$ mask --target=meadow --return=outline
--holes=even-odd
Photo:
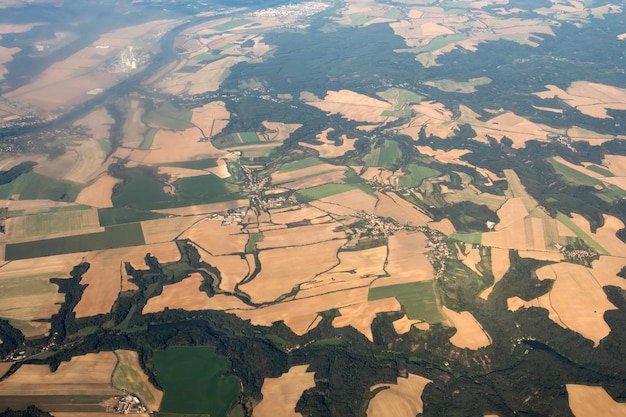
[[[121,225],[109,226],[105,228],[104,232],[91,233],[80,235],[11,244],[6,245],[5,259],[10,260],[16,260],[79,252],[134,246],[145,244],[141,225],[137,223],[133,223],[128,225]]]
[[[432,281],[427,281],[371,288],[370,287],[368,298],[370,301],[383,299],[393,297],[397,299],[403,307],[409,319],[417,319],[425,321],[432,324],[444,322],[446,320],[441,312],[434,285]]]
[[[214,347],[177,347],[170,347],[164,351],[153,351],[153,361],[158,381],[165,391],[159,414],[168,417],[184,415],[201,415],[224,416],[232,406],[239,393],[239,383],[236,377],[230,376],[223,376],[227,369],[227,359],[217,354]]]

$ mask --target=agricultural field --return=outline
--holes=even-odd
[[[389,416],[621,415],[626,370],[624,338],[626,275],[626,149],[626,84],[618,71],[626,46],[626,8],[617,1],[482,2],[346,0],[341,3],[306,1],[296,5],[266,0],[233,2],[229,7],[153,6],[145,2],[91,3],[56,1],[54,5],[0,0],[0,414],[7,407],[23,409],[32,404],[56,417],[105,417],[125,392],[138,396],[149,411],[166,417]]]
[[[414,282],[416,283],[399,284],[388,286],[379,286],[370,289],[368,298],[373,301],[392,297],[397,299],[403,307],[409,319],[425,321],[432,324],[445,322],[446,318],[442,313],[434,286],[432,282]]]
[[[111,378],[117,363],[117,358],[113,352],[102,352],[97,354],[89,354],[72,358],[69,362],[62,363],[55,372],[51,372],[49,367],[45,365],[25,365],[12,375],[0,382],[0,407],[22,408],[29,404],[37,403],[55,413],[60,412],[81,412],[87,415],[94,413],[108,411],[104,402],[123,393],[111,385]]]
[[[210,415],[226,415],[239,394],[239,384],[236,377],[230,376],[225,376],[227,361],[224,357],[217,355],[213,347],[184,347],[170,347],[164,351],[155,351],[153,360],[158,377],[159,384],[163,387],[163,399],[158,414],[167,416],[185,414]]]
[[[261,391],[263,398],[259,404],[254,407],[254,415],[258,417],[290,417],[299,415],[295,411],[296,405],[303,392],[307,389],[315,385],[313,372],[307,372],[308,365],[299,365],[293,367],[286,373],[277,378],[266,378],[263,382],[263,386]]]
[[[398,147],[397,143],[393,141],[385,141],[383,146],[374,148],[371,151],[364,159],[367,166],[377,167],[381,166],[390,169],[395,166],[398,161],[402,156],[402,153]]]
[[[423,408],[422,393],[426,385],[433,381],[415,374],[408,374],[407,378],[398,378],[396,384],[381,384],[371,387],[371,392],[378,391],[371,400],[367,409],[367,417],[408,417],[418,415],[423,412]],[[387,388],[382,390],[379,388]]]
[[[150,412],[158,410],[163,396],[163,393],[154,387],[141,367],[139,361],[137,352],[125,350],[118,350],[114,352],[118,362],[112,376],[112,382],[113,386],[124,391],[133,393],[140,398]]]

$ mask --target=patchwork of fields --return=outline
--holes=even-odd
[[[624,52],[624,5],[599,2],[447,2],[345,0],[340,6],[320,1],[264,8],[265,2],[239,8],[149,7],[140,1],[124,5],[125,19],[93,28],[99,37],[83,37],[80,21],[51,32],[46,19],[26,24],[0,24],[0,120],[3,137],[0,158],[0,408],[23,409],[32,403],[58,417],[103,417],[132,402],[141,416],[287,417],[327,415],[383,417],[426,415],[622,415],[624,334],[626,160],[623,133],[626,85],[615,71]],[[15,76],[13,63],[35,62],[41,69]],[[25,125],[3,125],[28,114]],[[596,31],[588,48],[584,29]],[[18,14],[11,0],[0,6]]]

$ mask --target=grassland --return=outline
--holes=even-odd
[[[440,172],[434,169],[427,167],[414,164],[410,164],[405,168],[409,171],[409,175],[406,175],[399,178],[399,185],[404,186],[412,187],[416,187],[420,186],[423,180],[427,178],[436,176],[441,174]]]
[[[362,159],[367,166],[381,166],[389,169],[393,169],[398,161],[402,156],[402,153],[395,141],[386,140],[383,146],[375,148],[366,156]]]
[[[163,188],[163,183],[152,175],[140,169],[125,170],[125,181],[117,194],[112,197],[114,208],[124,207],[142,210],[160,209],[218,202],[240,198],[241,194],[235,193],[235,188],[213,174],[204,175],[179,179],[175,184],[175,194],[166,193]]]
[[[248,242],[246,244],[245,249],[246,253],[251,253],[256,251],[257,247],[257,243],[262,241],[263,239],[263,234],[262,232],[259,232],[255,233],[250,233]]]
[[[260,142],[259,138],[256,132],[241,132],[239,133],[235,133],[232,135],[234,140],[236,144],[252,144]]]
[[[106,227],[104,232],[93,233],[21,243],[9,244],[6,247],[5,260],[16,260],[79,252],[125,247],[141,245],[145,244],[141,226],[137,223],[126,225],[119,225]]]
[[[561,175],[565,181],[569,183],[574,185],[591,186],[603,186],[603,183],[599,180],[558,162],[552,158],[548,159],[548,161],[553,167],[557,173]]]
[[[302,202],[306,202],[316,200],[353,190],[358,188],[360,188],[353,184],[326,184],[298,191],[296,194],[297,199]]]
[[[423,49],[427,52],[433,52],[446,46],[457,42],[462,40],[466,38],[466,36],[462,34],[453,34],[451,35],[444,35],[438,36],[426,45]]]
[[[0,199],[9,199],[12,195],[17,194],[23,199],[47,199],[57,201],[74,201],[79,193],[83,186],[69,181],[59,180],[55,179],[32,172],[28,172],[20,176],[8,184],[0,185]]]
[[[206,159],[202,159],[190,161],[186,161],[178,162],[163,164],[163,166],[172,167],[191,169],[204,170],[209,168],[213,168],[218,166],[217,160],[214,158],[208,158]]]
[[[482,238],[482,233],[476,232],[474,233],[453,233],[450,237],[450,238],[463,242],[471,244],[481,244]]]
[[[253,22],[247,19],[234,19],[234,20],[212,27],[212,29],[217,31],[222,32],[242,26]]]
[[[564,214],[559,212],[555,218],[562,223],[575,233],[577,237],[583,241],[593,250],[600,254],[605,255],[609,255],[609,252],[601,246],[592,238],[573,222],[568,216]]]
[[[614,177],[615,175],[610,171],[605,168],[595,165],[590,165],[586,166],[586,168],[591,171],[606,177]]]
[[[437,296],[435,292],[433,281],[426,281],[420,282],[394,285],[382,287],[370,288],[368,298],[370,301],[394,297],[403,307],[409,319],[417,319],[425,321],[432,324],[444,322],[446,319],[442,314],[438,304]]]
[[[145,115],[146,123],[153,128],[160,128],[177,131],[182,131],[190,128],[194,126],[191,122],[192,112],[187,110],[181,110],[175,107],[169,102],[163,102],[157,107]]]
[[[167,216],[163,214],[123,207],[116,208],[110,208],[98,209],[99,224],[104,227],[113,225],[138,222],[142,221],[158,219]]]
[[[226,367],[226,359],[217,355],[214,347],[171,347],[164,351],[154,351],[153,361],[159,383],[164,389],[164,395],[159,414],[166,417],[185,414],[224,416],[232,406],[239,393],[239,383],[237,379],[231,376],[225,377]]]
[[[140,144],[138,148],[138,149],[143,150],[149,150],[152,146],[153,141],[158,129],[152,128],[150,128],[144,133],[142,142]]]
[[[16,217],[7,220],[6,229],[6,233],[12,240],[19,239],[26,239],[43,236],[52,237],[47,235],[64,233],[69,234],[83,230],[87,230],[96,231],[100,227],[98,217],[97,210],[79,206],[77,210],[52,211]]]
[[[280,172],[288,172],[302,169],[310,167],[317,165],[323,164],[323,162],[317,158],[313,157],[308,157],[295,161],[286,163],[280,167]]]

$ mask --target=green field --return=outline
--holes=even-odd
[[[354,184],[325,184],[317,186],[298,191],[296,194],[298,201],[305,202],[313,201],[319,199],[338,194],[356,189],[361,188]]]
[[[603,186],[603,183],[599,180],[585,174],[577,170],[562,164],[556,161],[552,158],[549,158],[548,161],[553,167],[557,173],[563,177],[564,181],[573,185],[592,186]]]
[[[35,241],[11,244],[6,245],[6,250],[5,259],[10,260],[27,259],[31,258],[78,252],[108,249],[141,245],[145,243],[140,223],[132,223],[134,224],[112,226],[106,227],[104,232],[92,233],[87,234]]]
[[[238,133],[235,133],[232,135],[234,140],[236,144],[249,144],[256,143],[260,142],[259,138],[256,132],[242,132]]]
[[[100,225],[104,227],[118,224],[133,223],[147,220],[151,220],[166,217],[166,215],[158,213],[123,207],[111,208],[98,209],[98,214]]]
[[[6,233],[13,239],[20,239],[53,234],[70,234],[67,232],[77,231],[88,228],[94,229],[100,227],[97,211],[97,209],[85,209],[81,207],[76,210],[49,211],[21,216],[15,216],[7,228]]]
[[[146,114],[145,118],[147,124],[154,128],[160,128],[177,131],[185,130],[194,126],[191,122],[192,112],[189,110],[182,110],[177,108],[169,102],[163,102],[157,107]],[[140,148],[145,144],[143,143],[140,146]],[[144,143],[146,138],[144,135]]]
[[[482,233],[478,232],[474,232],[476,233],[453,233],[450,237],[450,238],[463,242],[471,244],[481,244],[482,237]]]
[[[395,165],[402,156],[402,153],[395,141],[387,140],[382,147],[372,149],[370,153],[363,158],[364,163],[368,166],[373,167],[384,167],[389,169],[393,169]]]
[[[603,190],[595,194],[608,203],[612,203],[618,200],[620,200],[626,197],[626,191],[614,185],[610,185]]]
[[[401,19],[405,17],[405,15],[401,10],[397,9],[386,9],[382,17],[384,18],[395,19]]]
[[[214,347],[170,347],[164,351],[153,351],[153,361],[158,381],[164,390],[164,397],[158,415],[165,416],[200,415],[209,415],[214,417],[225,416],[239,395],[239,381],[233,376],[223,376],[227,369],[225,358],[217,355]]]
[[[256,251],[256,245],[257,243],[262,241],[263,239],[263,233],[261,232],[257,232],[255,233],[250,233],[249,236],[248,242],[246,243],[245,250],[246,253],[251,253]]]
[[[208,53],[204,53],[196,56],[194,58],[198,63],[203,64],[207,64],[218,60],[224,57],[223,55],[217,54]]]
[[[144,133],[142,142],[139,146],[139,149],[144,150],[149,150],[151,147],[155,136],[158,130],[159,129],[150,128]]]
[[[306,168],[324,163],[317,158],[313,157],[308,157],[303,159],[291,162],[286,163],[282,165],[279,171],[282,172],[286,172],[293,171]]]
[[[141,210],[148,210],[168,208],[225,201],[244,197],[236,188],[213,174],[209,174],[181,179],[175,182],[175,194],[171,194],[164,191],[163,184],[156,174],[145,169],[135,168],[123,170],[124,183],[112,198],[114,207],[119,208],[123,207]]]
[[[403,307],[409,319],[416,320],[422,320],[432,324],[439,323],[446,320],[442,314],[439,307],[433,281],[427,281],[404,284],[400,284],[383,287],[370,288],[368,298],[371,301],[395,297]]]
[[[595,165],[590,165],[586,167],[589,170],[606,177],[613,177],[615,176],[612,172],[605,168]]]
[[[9,183],[0,186],[0,199],[8,199],[14,194],[19,194],[21,199],[48,199],[56,201],[74,201],[78,194],[84,186],[70,181],[59,180],[38,174],[31,171],[21,175],[17,178]]]
[[[374,19],[376,17],[371,16],[356,14],[353,14],[349,15],[350,20],[350,24],[353,26],[360,26]]]
[[[186,161],[178,162],[163,164],[163,166],[172,167],[184,168],[189,169],[195,169],[202,170],[210,168],[217,167],[217,159],[213,158],[207,159],[202,159],[190,161]]]
[[[109,155],[111,153],[112,149],[110,141],[107,139],[97,139],[97,142],[101,150],[107,155]]]
[[[571,218],[564,214],[565,213],[558,212],[556,218],[556,219],[562,223],[575,233],[577,237],[583,241],[593,250],[598,253],[602,255],[611,255],[608,251],[601,246],[594,240],[584,231],[573,222]]]
[[[423,180],[427,178],[437,176],[441,174],[440,172],[434,169],[427,167],[414,164],[410,164],[405,168],[409,171],[409,175],[403,176],[399,178],[399,185],[402,186],[412,187],[416,187],[420,186]]]
[[[228,30],[251,23],[251,21],[246,19],[236,19],[231,21],[212,27],[213,30],[220,31],[224,31]]]
[[[466,36],[462,34],[455,34],[451,35],[442,35],[435,38],[423,48],[425,52],[432,52],[444,47],[448,45],[462,40],[466,38]]]
[[[392,88],[377,94],[380,97],[394,105],[395,109],[400,109],[404,108],[407,104],[417,104],[421,102],[424,97],[418,94],[411,91],[397,88]]]

